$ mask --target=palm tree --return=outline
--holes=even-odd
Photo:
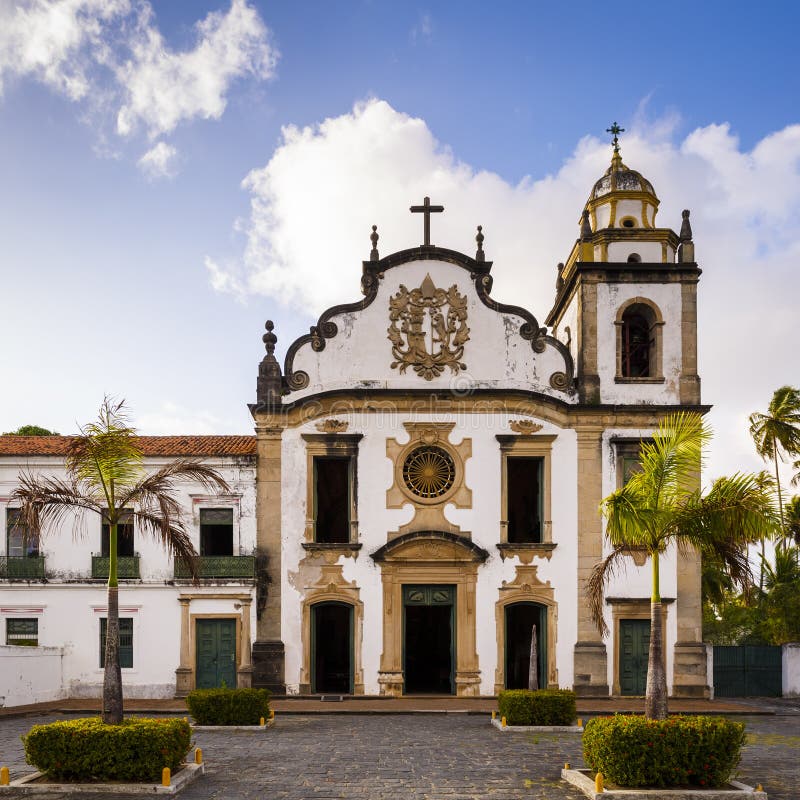
[[[650,442],[643,442],[640,449],[640,472],[634,473],[624,486],[603,500],[600,510],[606,520],[606,534],[612,547],[611,553],[595,566],[587,586],[587,596],[594,621],[604,635],[608,633],[603,614],[603,597],[606,584],[617,570],[625,564],[625,556],[645,549],[652,565],[651,627],[648,662],[645,711],[647,718],[662,719],[667,716],[667,689],[663,655],[659,559],[671,544],[683,551],[696,551],[724,567],[734,584],[748,587],[751,578],[746,544],[778,527],[771,494],[756,475],[740,475],[718,479],[706,494],[695,488],[701,464],[702,446],[709,441],[711,433],[698,414],[685,412],[665,417]]]
[[[779,459],[784,460],[786,455],[800,455],[800,390],[790,386],[783,386],[775,391],[769,405],[767,413],[755,412],[750,415],[750,433],[755,443],[758,454],[765,460],[772,459],[774,464],[782,531],[786,530],[778,463]]]
[[[786,526],[785,530],[787,538],[791,538],[800,549],[800,495],[794,497],[786,504],[785,511],[785,520]]]
[[[103,690],[102,719],[105,724],[120,724],[123,716],[121,673],[119,659],[119,613],[117,567],[117,541],[118,525],[123,514],[131,514],[140,530],[156,537],[174,557],[185,562],[196,576],[195,550],[181,516],[181,505],[175,494],[176,482],[184,480],[194,481],[208,490],[229,491],[229,487],[216,470],[193,459],[178,459],[149,474],[143,470],[143,455],[134,429],[129,425],[124,404],[106,397],[101,405],[97,421],[83,426],[79,435],[70,440],[66,462],[67,479],[39,476],[29,472],[20,474],[18,487],[12,494],[12,499],[20,503],[20,518],[28,531],[45,533],[49,529],[58,529],[60,523],[77,511],[79,517],[86,511],[97,513],[109,527],[109,574],[107,587],[108,603]]]

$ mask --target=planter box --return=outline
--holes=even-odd
[[[574,785],[592,800],[761,800],[767,800],[767,794],[737,781],[730,781],[726,787],[714,789],[692,788],[657,789],[607,788],[601,793],[596,793],[594,781],[589,770],[565,769],[561,772],[562,779]]]
[[[263,726],[259,725],[240,725],[218,726],[208,726],[192,724],[191,727],[193,731],[262,731],[275,726],[275,718],[270,718]]]
[[[567,732],[582,733],[584,729],[583,726],[512,726],[508,725],[503,729],[500,719],[495,718],[491,720],[491,725],[503,733],[510,732],[535,732],[548,733]]]
[[[178,793],[204,773],[205,764],[188,763],[172,776],[171,785],[167,787],[154,783],[129,783],[125,782],[107,783],[69,783],[50,781],[39,771],[13,781],[8,786],[0,786],[0,796],[7,794],[12,796],[23,795],[46,795],[93,794],[114,797],[133,794],[152,795],[172,795]]]

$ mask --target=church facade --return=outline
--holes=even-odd
[[[590,620],[583,590],[592,568],[604,555],[603,526],[598,510],[602,498],[620,485],[639,448],[664,415],[679,409],[702,411],[697,370],[696,292],[699,276],[687,210],[679,233],[655,225],[659,202],[649,181],[623,163],[616,142],[611,166],[594,186],[581,218],[580,234],[566,262],[558,265],[555,300],[543,326],[528,309],[501,304],[492,297],[492,263],[486,260],[480,227],[474,256],[430,245],[431,214],[443,210],[424,201],[423,245],[381,257],[374,227],[370,259],[362,263],[361,301],[325,310],[309,333],[289,345],[282,369],[274,356],[276,336],[267,322],[266,355],[260,367],[257,403],[251,407],[257,431],[259,537],[268,555],[272,587],[254,646],[254,681],[293,692],[390,694],[426,692],[474,696],[528,684],[531,637],[537,636],[539,686],[571,686],[583,695],[642,694],[649,632],[649,571],[635,560],[607,592],[606,609],[610,638],[604,640]],[[695,556],[669,552],[662,562],[667,670],[673,694],[703,697],[708,691],[701,618],[700,563]]]
[[[187,486],[184,498],[199,552],[209,566],[199,587],[192,587],[164,556],[153,551],[121,593],[122,616],[131,617],[131,664],[123,681],[141,696],[184,694],[195,686],[220,683],[218,663],[231,662],[226,684],[263,686],[288,694],[433,694],[477,696],[528,685],[533,636],[538,686],[573,687],[580,695],[644,694],[649,629],[649,566],[636,557],[606,591],[607,638],[591,622],[583,587],[606,548],[598,506],[635,468],[638,447],[668,412],[703,411],[697,367],[697,266],[687,210],[678,232],[655,226],[659,202],[651,183],[623,163],[616,144],[611,165],[593,187],[580,219],[580,235],[557,272],[554,301],[546,317],[495,300],[480,226],[473,255],[433,246],[430,231],[443,209],[428,200],[410,211],[422,213],[423,244],[381,257],[377,229],[360,277],[361,300],[324,311],[310,332],[288,345],[282,366],[275,356],[277,337],[268,321],[253,413],[256,437],[143,437],[149,464],[169,455],[202,455],[221,469],[233,488],[230,497],[207,497]],[[5,575],[0,574],[0,614],[5,622],[5,650],[17,653],[24,620],[39,619],[39,645],[61,647],[69,675],[67,692],[94,691],[100,685],[96,636],[102,636],[103,590],[80,571],[61,570],[46,582],[8,573],[19,549],[9,496],[20,467],[56,472],[64,466],[59,446],[8,439],[0,444],[0,511],[5,513]],[[678,696],[707,696],[709,680],[702,634],[699,557],[668,551],[660,562],[669,691]],[[68,619],[91,619],[84,642],[68,634]],[[54,543],[50,562],[79,557]]]

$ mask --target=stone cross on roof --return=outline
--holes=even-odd
[[[616,121],[614,121],[611,127],[605,130],[610,133],[614,135],[612,142],[614,149],[614,154],[619,153],[619,145],[618,134],[621,132],[625,132],[625,129],[620,127]]]
[[[424,213],[424,246],[430,246],[430,214],[444,212],[444,207],[440,205],[430,205],[430,197],[425,197],[423,205],[411,206],[409,210],[413,213]]]

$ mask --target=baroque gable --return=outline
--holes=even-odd
[[[287,350],[283,374],[284,402],[340,389],[441,390],[464,392],[482,389],[519,389],[550,395],[569,402],[573,397],[574,365],[568,349],[543,328],[529,310],[499,303],[491,297],[491,262],[480,261],[444,248],[429,246],[402,251],[382,259],[363,262],[361,285],[364,298],[356,303],[335,306],[325,311],[310,333],[297,339]]]

